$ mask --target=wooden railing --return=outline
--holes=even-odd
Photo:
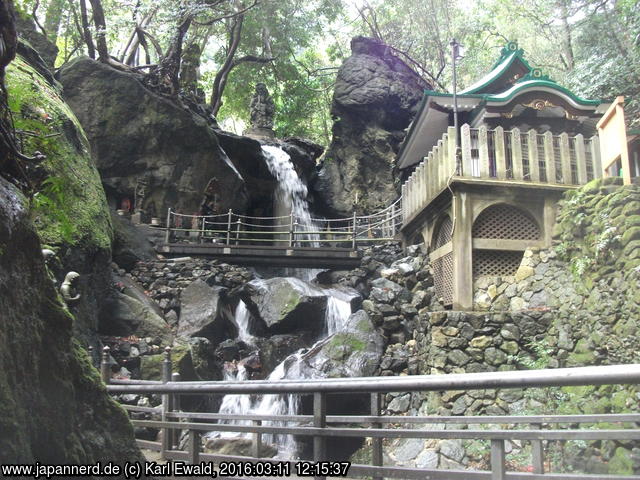
[[[370,215],[359,215],[355,213],[349,217],[333,219],[321,218],[300,218],[293,214],[276,217],[259,217],[243,215],[230,210],[225,214],[203,216],[182,214],[169,209],[164,227],[165,233],[164,244],[177,243],[216,243],[226,245],[266,245],[288,247],[340,247],[356,249],[360,245],[392,241],[401,226],[402,215],[401,198],[380,211]]]
[[[611,440],[622,441],[640,441],[640,415],[636,408],[629,414],[518,416],[396,416],[382,415],[382,399],[385,392],[418,392],[459,391],[505,388],[546,388],[563,386],[640,384],[640,365],[628,365],[542,370],[474,373],[468,374],[416,376],[225,382],[180,382],[177,374],[171,374],[172,366],[169,348],[165,352],[162,381],[111,381],[108,346],[102,358],[102,376],[111,394],[162,394],[162,404],[156,408],[126,406],[127,411],[150,415],[151,419],[131,421],[135,426],[163,430],[162,442],[138,440],[140,447],[161,452],[164,459],[186,461],[190,463],[231,461],[244,465],[258,465],[266,471],[265,462],[287,463],[291,473],[296,473],[296,464],[330,461],[326,453],[326,442],[332,437],[371,438],[371,465],[355,464],[348,466],[348,478],[358,477],[451,480],[488,479],[501,480],[545,479],[552,480],[580,478],[586,480],[639,480],[640,476],[588,474],[545,473],[545,442],[578,440],[587,441]],[[489,442],[490,471],[410,468],[384,464],[382,440],[386,438],[447,439],[483,440]],[[180,396],[193,394],[214,395],[298,394],[313,396],[313,415],[228,415],[216,413],[186,412],[180,409]],[[262,434],[294,435],[313,437],[313,459],[290,461],[263,457]],[[201,453],[201,435],[206,432],[242,432],[252,439],[251,456],[236,456]],[[364,394],[370,397],[370,411],[368,415],[327,415],[328,394]],[[505,445],[509,440],[531,444],[531,473],[507,472]],[[180,446],[180,432],[188,432],[186,446]],[[324,478],[322,472],[315,477]]]
[[[540,134],[534,130],[523,132],[516,128],[506,132],[501,126],[492,131],[484,127],[474,129],[465,124],[460,128],[461,142],[461,156],[456,160],[456,148],[455,129],[451,126],[438,143],[419,165],[402,187],[404,223],[425,208],[452,182],[458,180],[479,180],[517,184],[536,184],[572,187],[583,185],[589,181],[602,175],[598,140],[597,136],[586,138],[582,135],[570,136],[566,133],[554,135],[550,132]]]

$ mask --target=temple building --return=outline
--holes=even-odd
[[[427,91],[397,158],[397,165],[407,180],[403,186],[403,226],[401,232],[405,243],[426,243],[434,270],[436,289],[443,302],[451,308],[465,310],[473,309],[473,283],[481,277],[502,277],[516,275],[526,248],[550,246],[556,206],[564,191],[578,187],[595,178],[620,174],[628,184],[639,174],[637,139],[627,139],[621,97],[613,101],[582,98],[552,80],[525,60],[523,50],[511,41],[502,49],[500,57],[488,75],[456,95]],[[461,128],[456,132],[454,117],[454,103]]]

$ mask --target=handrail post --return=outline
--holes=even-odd
[[[381,467],[383,466],[383,439],[375,436],[372,440],[372,466]],[[371,416],[380,416],[381,412],[381,393],[375,392],[371,394],[371,401],[370,410]],[[382,424],[378,422],[373,422],[371,426],[373,428],[382,428]],[[373,477],[373,480],[382,480],[382,477]]]
[[[252,453],[253,457],[257,458],[261,458],[262,444],[262,434],[259,432],[254,432],[252,436]],[[252,422],[253,426],[261,426],[263,421],[259,420],[253,420]]]
[[[491,480],[506,480],[505,450],[504,439],[491,439]]]
[[[314,392],[313,411],[313,426],[316,428],[326,428],[326,394],[323,392]],[[326,461],[326,437],[314,436],[313,441],[313,460],[316,462]],[[325,478],[324,476],[314,478]]]
[[[166,229],[165,238],[165,242],[167,245],[170,241],[170,233],[171,215],[172,211],[170,207],[167,212]]]
[[[357,216],[356,211],[354,208],[353,217],[352,242],[352,249],[354,250],[356,249],[357,239]]]
[[[171,355],[171,347],[167,346],[163,354],[162,369],[162,383],[168,383],[171,379],[172,362]],[[167,459],[166,453],[171,449],[171,443],[172,429],[168,428],[164,428],[162,431],[162,436],[161,455],[163,459]],[[170,399],[172,397],[168,394],[162,394],[162,422],[168,422],[167,414],[171,411]]]
[[[101,376],[104,383],[108,385],[110,382],[111,375],[110,356],[110,348],[107,346],[105,346],[102,351],[100,367]]]
[[[188,454],[188,462],[191,464],[195,464],[199,463],[200,459],[200,446],[201,448],[200,439],[200,431],[190,429],[188,433],[188,446],[187,450]]]
[[[531,440],[532,452],[532,461],[533,473],[540,474],[544,474],[544,453],[542,440]],[[542,428],[542,424],[532,424],[530,428],[538,430]]]
[[[90,359],[91,364],[95,367],[96,365],[94,357],[94,350],[93,346],[88,346],[87,351],[88,355]]]
[[[240,232],[241,224],[241,220],[239,217],[236,223],[236,232],[235,245],[239,245]]]
[[[228,214],[227,232],[226,245],[230,245],[231,227],[232,222],[232,218],[233,212],[232,214],[232,209],[229,209]]]
[[[172,444],[174,448],[179,449],[180,440],[181,434],[180,436],[181,431],[178,429],[172,429],[173,434],[172,437]],[[180,405],[180,394],[173,394],[172,399],[172,411],[179,412],[181,408]],[[171,381],[176,383],[181,381],[181,376],[179,372],[174,372],[171,376]]]
[[[205,239],[206,223],[206,217],[203,216],[202,220],[201,235],[200,243],[204,243]]]
[[[295,233],[294,235],[295,223],[295,219],[293,211],[293,209],[290,214],[289,236],[289,247],[293,247]]]

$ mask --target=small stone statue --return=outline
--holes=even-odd
[[[54,251],[49,249],[43,249],[42,253],[46,267],[47,273],[50,279],[54,286],[58,286],[58,282],[56,276],[59,271],[60,266]]]
[[[212,177],[205,188],[203,199],[200,206],[200,215],[215,215],[223,213],[221,209],[220,187],[218,179],[216,177]]]
[[[253,97],[250,104],[250,121],[252,129],[266,129],[271,130],[274,124],[275,106],[274,102],[269,93],[264,83],[258,83]]]
[[[138,179],[136,185],[135,190],[134,207],[137,212],[143,211],[143,203],[146,196],[149,183],[149,178],[146,176]]]
[[[76,302],[80,299],[81,295],[77,291],[76,281],[81,276],[76,272],[72,271],[67,274],[63,283],[60,289],[60,292],[67,304],[71,304]]]
[[[53,250],[47,249],[42,249],[42,254],[44,258],[45,264],[49,266],[54,260],[55,258],[55,253]]]

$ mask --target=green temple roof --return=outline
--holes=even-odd
[[[606,110],[606,101],[599,99],[584,99],[552,80],[539,69],[531,66],[524,57],[524,50],[518,47],[517,42],[509,42],[501,49],[500,56],[489,72],[473,84],[457,93],[458,112],[465,114],[468,122],[475,122],[491,116],[494,118],[504,112],[511,112],[520,105],[530,108],[532,102],[542,103],[542,110],[548,106],[563,106],[572,116],[591,121]],[[399,169],[408,168],[420,161],[451,123],[451,113],[453,109],[453,94],[429,90],[425,90],[423,100],[420,105],[417,114],[401,147],[397,158]]]

